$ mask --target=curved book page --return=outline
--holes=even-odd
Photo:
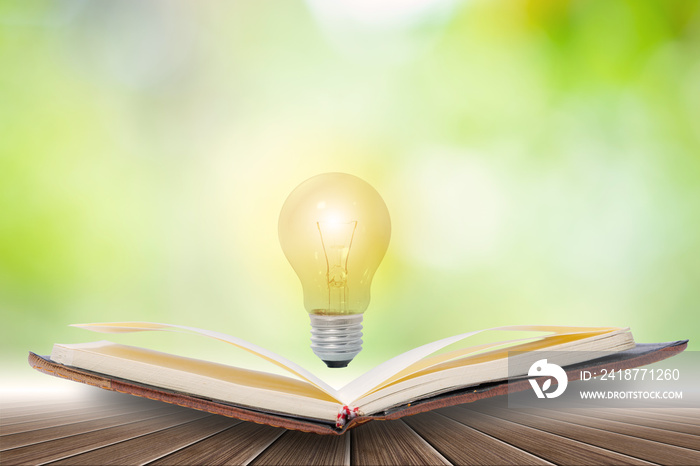
[[[381,364],[344,386],[338,391],[341,399],[355,401],[374,389],[381,387],[391,382],[395,376],[405,377],[411,374],[439,364],[449,359],[455,359],[489,347],[520,341],[533,340],[533,338],[526,338],[505,342],[501,342],[462,349],[427,359],[432,354],[448,346],[480,333],[492,331],[518,331],[549,332],[546,336],[559,335],[568,335],[592,333],[605,333],[619,329],[612,327],[575,327],[553,326],[526,326],[504,326],[470,332],[450,337],[427,344],[399,355]],[[544,337],[534,337],[538,339]]]
[[[206,330],[192,327],[169,324],[142,322],[114,322],[110,323],[71,324],[71,326],[102,333],[127,333],[143,331],[164,331],[184,333],[193,333],[208,337],[225,342],[245,350],[282,368],[299,378],[315,386],[340,402],[338,391],[302,367],[271,351],[241,339],[219,332]]]
[[[369,392],[391,383],[396,380],[437,365],[451,359],[459,358],[482,350],[517,342],[542,338],[554,335],[570,335],[590,333],[605,333],[619,329],[611,327],[573,327],[551,326],[511,326],[497,327],[465,333],[427,344],[399,355],[377,366],[338,390],[335,389],[304,368],[273,352],[244,340],[219,332],[179,325],[143,322],[115,322],[111,323],[72,324],[72,326],[102,333],[126,333],[144,331],[162,331],[194,333],[228,343],[245,350],[282,368],[299,378],[315,386],[343,404],[350,404]],[[519,331],[546,332],[550,335],[499,342],[462,349],[428,358],[432,354],[448,346],[475,335],[490,331]]]
[[[400,380],[405,380],[427,372],[434,372],[453,367],[470,365],[473,358],[488,355],[493,359],[507,357],[509,351],[530,351],[548,348],[553,345],[561,344],[564,337],[569,341],[588,339],[600,335],[605,335],[628,331],[630,329],[606,328],[599,328],[587,329],[576,327],[576,331],[566,332],[556,332],[542,335],[510,340],[498,341],[464,348],[424,358],[393,375],[363,395],[363,397],[394,383]]]

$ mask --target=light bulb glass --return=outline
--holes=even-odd
[[[285,202],[280,213],[278,232],[283,251],[301,281],[305,308],[311,317],[312,333],[312,350],[330,367],[344,367],[360,352],[362,343],[362,315],[368,307],[372,279],[387,249],[391,233],[391,224],[388,209],[378,192],[368,183],[357,177],[342,173],[327,173],[310,178],[294,189]]]

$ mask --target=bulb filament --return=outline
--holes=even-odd
[[[349,292],[347,284],[347,262],[355,231],[358,221],[346,222],[348,223],[334,222],[317,222],[317,224],[325,255],[327,268],[326,275],[328,287],[328,311],[332,313],[348,313]]]

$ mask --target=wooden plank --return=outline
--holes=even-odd
[[[691,413],[683,415],[684,410],[675,408],[673,409],[660,410],[654,412],[642,409],[626,409],[624,414],[644,419],[652,419],[678,423],[691,426],[700,427],[700,417],[694,418]]]
[[[651,427],[698,436],[700,436],[700,426],[674,421],[670,421],[662,418],[662,415],[658,415],[650,414],[645,417],[635,415],[634,410],[628,409],[594,409],[578,410],[572,412],[580,415],[623,422],[643,426]]]
[[[173,413],[168,415],[81,434],[8,450],[2,452],[3,464],[39,464],[60,459],[123,441],[185,423],[209,415],[196,411],[186,410],[186,412]]]
[[[48,420],[52,419],[54,420],[69,416],[84,414],[87,409],[93,410],[94,409],[112,409],[114,408],[96,407],[84,404],[71,410],[52,412],[41,412],[23,415],[19,415],[11,418],[5,419],[0,424],[0,432],[4,432],[6,427],[13,428],[12,426],[43,420]]]
[[[8,410],[18,408],[26,408],[39,406],[52,403],[80,402],[77,400],[67,400],[62,397],[57,397],[38,395],[34,397],[29,397],[25,394],[19,393],[14,394],[10,392],[7,399],[0,400],[0,415]]]
[[[515,447],[451,419],[434,412],[430,412],[404,418],[405,422],[452,463],[457,464],[491,465],[496,464],[540,465],[551,463],[528,452]]]
[[[110,417],[94,419],[65,425],[61,425],[43,428],[27,432],[22,432],[6,435],[0,437],[0,451],[16,448],[24,446],[77,435],[84,433],[121,425],[174,413],[181,412],[170,407],[159,408],[161,409],[122,414]]]
[[[86,408],[104,409],[120,407],[125,408],[130,407],[139,408],[162,405],[158,402],[115,393],[100,394],[96,393],[83,400],[66,400],[59,398],[51,398],[39,401],[32,399],[19,402],[11,409],[3,409],[0,413],[0,425],[4,426],[35,419],[40,417],[45,418],[66,415],[72,412],[84,412]]]
[[[652,463],[594,446],[575,440],[533,428],[458,407],[439,409],[439,413],[509,444],[557,464],[576,464],[599,465],[619,464],[648,465]]]
[[[52,427],[62,426],[74,423],[112,417],[117,415],[138,412],[142,412],[153,411],[157,409],[163,409],[162,404],[159,408],[153,407],[145,410],[141,407],[92,407],[88,406],[78,411],[73,411],[52,416],[32,416],[28,421],[2,426],[0,426],[0,436],[2,436]]]
[[[498,418],[582,442],[641,459],[660,464],[677,465],[700,464],[700,453],[696,451],[653,441],[590,427],[574,424],[564,421],[530,415],[511,409],[492,408],[493,412],[481,415],[494,416],[493,419]],[[476,413],[474,406],[471,410],[462,409],[467,413],[472,414]]]
[[[349,450],[350,446],[346,436],[328,436],[296,431],[287,431],[268,448],[252,461],[251,465],[316,465],[320,466],[327,465],[349,465]]]
[[[10,392],[7,396],[0,401],[0,413],[4,409],[13,407],[22,406],[30,406],[44,403],[47,401],[44,399],[39,399],[35,397],[27,398],[25,394],[20,392],[16,392],[14,393]]]
[[[100,391],[90,388],[78,394],[74,393],[62,393],[58,392],[38,393],[32,396],[24,394],[9,395],[8,401],[0,403],[0,412],[4,415],[13,412],[38,412],[57,409],[63,409],[68,406],[84,406],[88,404],[92,406],[113,406],[117,404],[124,404],[126,400],[134,399],[127,395],[112,392]],[[143,402],[147,403],[151,400],[135,400],[135,402]]]
[[[0,413],[0,424],[3,425],[14,421],[15,418],[36,415],[42,415],[48,413],[56,413],[80,410],[85,407],[85,403],[77,401],[65,401],[61,402],[48,402],[44,404],[40,404],[28,406],[24,405],[2,410]]]
[[[651,408],[638,408],[638,410],[657,413],[664,413],[670,410],[674,411],[679,410],[677,411],[682,411],[688,416],[696,418],[700,418],[700,408],[694,407],[677,408],[670,409],[672,408],[663,408],[653,407]]]
[[[615,420],[584,416],[570,412],[561,412],[557,410],[518,410],[517,412],[549,419],[556,419],[561,421],[622,434],[653,441],[669,445],[673,445],[696,450],[700,450],[700,437],[694,435],[676,432],[635,424],[629,424]]]
[[[359,465],[395,464],[408,465],[437,464],[451,464],[444,457],[426,442],[416,441],[422,439],[406,424],[401,420],[395,421],[373,421],[350,431],[351,435],[351,463]]]
[[[72,409],[64,411],[52,412],[48,411],[14,416],[6,419],[4,418],[0,420],[0,431],[5,427],[35,421],[42,419],[52,419],[61,418],[61,417],[84,412],[87,406],[83,404],[82,406]]]
[[[284,433],[284,429],[248,422],[241,422],[217,434],[149,463],[149,466],[172,465],[193,465],[197,464],[220,465],[231,465],[246,464],[256,457]]]
[[[187,423],[150,433],[133,439],[65,458],[51,464],[58,465],[120,465],[143,464],[164,456],[227,429],[239,421],[222,416],[214,415],[207,416]]]

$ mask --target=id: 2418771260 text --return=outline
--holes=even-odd
[[[580,372],[580,380],[586,381],[591,379],[605,381],[605,380],[618,381],[672,381],[676,381],[680,379],[680,373],[679,369],[657,369],[636,368],[632,369],[625,369],[611,370],[603,369],[599,372],[595,372],[584,370]]]

